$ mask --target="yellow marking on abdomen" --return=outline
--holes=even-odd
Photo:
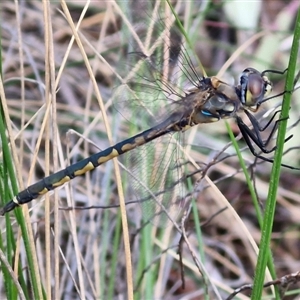
[[[122,146],[121,150],[124,152],[128,151],[137,147],[138,146],[145,144],[145,138],[143,137],[137,137],[134,141],[133,143],[128,143]]]
[[[46,188],[45,188],[39,192],[38,193],[39,195],[43,195],[47,193],[48,192],[50,191]]]
[[[84,174],[89,171],[93,170],[95,168],[93,164],[90,162],[86,165],[85,166],[85,167],[81,169],[74,172],[75,177],[76,176],[79,176]]]
[[[117,150],[115,149],[113,149],[111,153],[109,155],[101,157],[98,159],[98,163],[101,164],[110,160],[115,157],[119,156],[119,154]]]
[[[130,150],[136,147],[136,144],[126,143],[128,144],[123,145],[121,149],[123,152],[129,151]]]
[[[60,181],[59,181],[55,183],[54,182],[52,186],[54,187],[58,187],[64,184],[65,183],[70,181],[72,179],[68,176],[63,177]]]

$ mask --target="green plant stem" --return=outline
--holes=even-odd
[[[257,299],[261,299],[264,279],[268,256],[268,249],[270,249],[270,242],[273,225],[276,203],[277,189],[279,180],[281,165],[281,160],[283,152],[283,148],[285,141],[285,136],[287,124],[287,120],[280,122],[278,130],[277,144],[277,148],[275,152],[274,162],[271,175],[267,202],[263,221],[262,234],[260,244],[260,249],[258,257],[254,280],[253,290],[251,299],[255,300]],[[291,52],[286,81],[285,91],[287,91],[284,96],[281,115],[280,119],[288,118],[291,98],[291,91],[293,91],[294,85],[294,79],[299,46],[300,32],[300,10],[298,10],[294,33],[294,37]]]

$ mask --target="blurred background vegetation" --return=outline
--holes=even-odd
[[[8,108],[11,127],[8,137],[16,143],[11,145],[20,162],[14,167],[19,175],[19,190],[64,167],[109,146],[107,124],[114,143],[127,138],[134,132],[149,129],[138,127],[134,129],[122,117],[122,112],[116,110],[113,103],[114,93],[128,71],[128,52],[134,51],[131,28],[135,29],[140,36],[146,37],[149,28],[143,28],[147,20],[158,16],[152,13],[157,1],[14,1],[3,1],[1,5],[1,54],[3,106]],[[257,253],[254,244],[259,242],[261,233],[251,196],[234,149],[231,145],[224,121],[197,127],[195,131],[185,133],[184,142],[191,146],[189,154],[197,162],[199,170],[208,165],[207,174],[213,182],[201,181],[201,173],[188,168],[188,172],[195,172],[185,187],[195,200],[199,217],[194,215],[188,223],[186,241],[179,247],[184,260],[179,262],[178,247],[181,236],[174,226],[158,227],[152,224],[142,225],[141,211],[138,205],[128,205],[133,290],[135,299],[225,299],[233,290],[253,281]],[[31,212],[24,211],[25,218],[15,216],[13,212],[1,219],[2,275],[0,279],[0,289],[3,298],[88,299],[124,299],[130,296],[130,284],[127,274],[129,259],[125,254],[120,212],[118,207],[66,211],[57,208],[119,205],[119,198],[113,164],[110,162],[63,187],[56,193],[33,203]],[[192,55],[198,58],[208,76],[216,75],[230,84],[237,85],[240,74],[247,66],[262,70],[285,70],[288,64],[299,1],[172,1],[172,5],[183,25],[191,45]],[[274,264],[278,278],[300,270],[299,231],[299,172],[283,168],[279,188],[271,248],[274,256]],[[228,122],[238,140],[262,210],[267,196],[272,164],[254,159],[241,138],[234,120]],[[299,91],[294,91],[287,133],[295,136],[285,144],[283,163],[299,167]],[[5,204],[17,191],[4,186],[7,176],[4,158],[2,168],[2,200]],[[281,106],[282,97],[277,97],[267,102],[257,115],[260,120],[270,110]],[[284,91],[285,77],[272,73],[273,96]],[[133,199],[130,181],[123,169],[122,180],[126,201]],[[171,13],[166,2],[162,0],[159,11],[161,20],[167,20]],[[85,53],[97,83],[97,91],[93,85],[82,53]],[[299,283],[290,287],[290,294],[283,299],[297,299]],[[79,43],[75,41],[72,26],[77,26]],[[100,103],[104,108],[109,123],[104,123]],[[235,299],[249,299],[250,291],[246,292]],[[18,294],[13,279],[19,280]],[[195,218],[201,221],[201,227],[197,226]],[[266,289],[264,297],[273,292]],[[185,289],[181,288],[184,275]],[[28,230],[29,236],[23,237]]]

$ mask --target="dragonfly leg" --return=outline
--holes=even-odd
[[[274,160],[261,155],[257,153],[252,143],[252,141],[257,145],[262,152],[266,153],[270,153],[276,150],[276,146],[269,150],[265,148],[268,144],[273,134],[277,128],[278,126],[278,122],[282,120],[277,120],[275,125],[274,126],[270,135],[266,142],[263,141],[260,132],[262,132],[263,127],[256,126],[257,124],[256,122],[252,123],[254,128],[254,132],[244,123],[240,117],[237,117],[236,120],[241,133],[249,149],[254,156],[265,161],[272,163],[274,162]],[[281,164],[281,166],[291,169],[299,170],[299,168],[284,164]],[[253,117],[249,118],[251,122],[254,118],[257,123],[257,120],[249,113],[247,113]],[[284,142],[287,142],[291,137],[292,139],[292,135],[287,138],[286,138]]]
[[[273,69],[268,70],[264,70],[261,74],[263,77],[266,73],[270,73],[283,75],[287,72],[288,68],[287,67],[284,71],[276,70],[271,70]]]
[[[270,125],[273,121],[276,116],[282,110],[277,110],[273,115],[266,125],[262,127],[260,125],[256,118],[250,113],[246,110],[245,113],[253,126],[254,133],[243,123],[246,128],[244,129],[248,131],[249,131],[249,135],[252,136],[253,134],[253,138],[251,138],[257,145],[261,150],[262,152],[267,153],[273,152],[276,148],[277,147],[274,147],[270,150],[266,149],[269,143],[278,127],[279,122],[285,120],[289,119],[287,118],[281,118],[275,121],[275,123],[266,141],[263,141],[260,133],[266,130]],[[285,139],[285,142],[292,138],[292,134],[289,137]]]

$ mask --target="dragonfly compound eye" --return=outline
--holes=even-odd
[[[256,106],[261,103],[265,96],[270,93],[272,89],[272,85],[267,76],[264,76],[256,70],[252,68],[247,68],[249,69],[245,69],[241,76],[240,80],[241,88],[240,100],[242,104],[248,107]]]

